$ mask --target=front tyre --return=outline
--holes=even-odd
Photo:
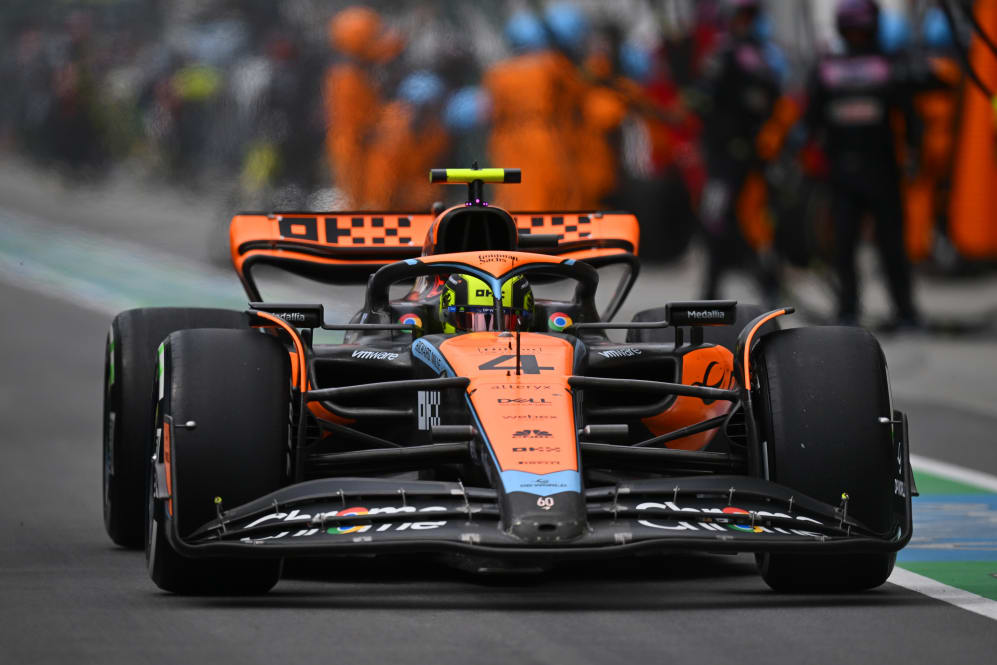
[[[215,497],[222,497],[224,508],[233,508],[281,488],[287,481],[289,393],[289,364],[287,350],[274,338],[252,330],[201,329],[172,333],[163,345],[164,366],[156,424],[158,435],[157,460],[166,460],[172,493],[169,502],[154,498],[155,482],[150,483],[149,504],[151,515],[146,550],[150,578],[162,589],[179,594],[241,595],[265,593],[277,583],[282,565],[280,559],[188,558],[173,550],[164,532],[173,523],[181,539],[216,517]],[[168,435],[164,427],[168,427],[170,455],[164,455]]]
[[[772,332],[761,341],[752,361],[758,381],[756,406],[763,446],[764,471],[767,478],[831,505],[839,505],[843,491],[849,495],[849,514],[880,534],[892,533],[898,527],[893,511],[894,448],[890,426],[879,422],[879,417],[892,417],[885,358],[875,337],[864,329],[849,327],[812,327]],[[881,553],[830,555],[763,553],[756,556],[760,573],[767,584],[777,591],[859,591],[883,585],[893,569],[895,553]]]
[[[153,449],[152,431],[157,347],[170,332],[193,328],[246,328],[245,315],[237,311],[202,308],[143,308],[124,311],[112,320],[105,347],[103,422],[102,499],[105,528],[112,541],[124,547],[141,549],[146,526],[144,521],[146,484],[149,462]]]

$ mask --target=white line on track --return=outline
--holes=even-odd
[[[891,583],[917,592],[922,594],[997,621],[997,602],[961,589],[956,588],[902,568],[896,567],[888,580]]]
[[[888,582],[908,589],[997,621],[997,602],[970,592],[950,586],[938,581],[910,571],[897,566],[889,578]],[[917,470],[926,472],[946,479],[997,492],[997,476],[977,471],[919,455],[910,454],[911,466]]]
[[[911,463],[914,468],[942,478],[974,486],[997,493],[997,476],[974,470],[915,454],[910,454]]]

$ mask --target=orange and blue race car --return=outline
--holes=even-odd
[[[230,226],[232,259],[250,300],[247,310],[156,308],[125,311],[115,318],[108,336],[104,404],[104,518],[109,537],[121,545],[146,548],[150,576],[160,588],[179,593],[263,593],[277,584],[284,557],[431,553],[472,571],[544,571],[562,560],[611,558],[678,551],[754,552],[764,581],[778,590],[860,590],[882,585],[911,534],[911,481],[906,416],[892,407],[884,355],[873,335],[857,327],[779,327],[789,308],[770,311],[729,301],[671,302],[621,323],[612,320],[637,276],[638,224],[633,215],[611,212],[510,212],[484,202],[484,183],[519,182],[518,169],[434,169],[433,181],[468,185],[467,202],[434,215],[357,212],[238,214]],[[322,305],[261,301],[253,270],[264,264],[330,284],[366,279],[364,301],[350,323],[327,323]],[[602,313],[595,307],[600,268],[623,267],[621,280]],[[342,343],[319,343],[325,330],[340,332]],[[390,297],[395,284],[410,285],[400,297]]]

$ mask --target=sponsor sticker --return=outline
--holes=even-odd
[[[412,506],[386,506],[371,508],[356,506],[345,509],[313,514],[303,513],[296,509],[286,512],[275,512],[256,519],[245,527],[249,528],[270,522],[284,524],[310,521],[313,525],[318,521],[335,517],[343,517],[388,514],[398,514],[400,519],[409,521],[385,522],[366,524],[349,524],[337,525],[324,528],[309,528],[299,529],[295,532],[283,531],[277,534],[260,538],[242,538],[242,542],[255,543],[260,541],[292,537],[311,536],[320,533],[331,535],[342,535],[362,533],[373,533],[396,532],[411,530],[431,530],[440,528],[446,525],[448,521],[413,521],[414,514],[419,514],[446,511],[444,506],[429,506],[417,509]]]
[[[539,429],[523,429],[513,433],[513,438],[549,438],[552,436],[550,432]]]
[[[441,396],[439,391],[417,391],[417,398],[418,424],[418,429],[422,431],[430,431],[432,427],[440,424],[439,405],[440,407]]]
[[[554,386],[547,384],[531,384],[523,383],[521,384],[490,384],[486,387],[491,390],[499,390],[506,391],[510,390],[527,391],[547,391],[552,390]]]
[[[573,324],[573,321],[570,316],[562,312],[553,312],[548,319],[548,327],[550,331],[560,332]]]
[[[725,317],[725,312],[721,310],[696,310],[691,309],[685,312],[687,318],[695,320],[723,320]]]
[[[542,397],[514,397],[510,398],[497,398],[496,402],[501,405],[517,405],[540,406],[546,407],[551,406],[553,402]]]
[[[411,325],[416,326],[420,328],[422,327],[422,322],[421,318],[417,315],[413,313],[403,314],[399,319],[399,323],[405,325]]]
[[[647,502],[636,505],[636,511],[651,510],[666,510],[690,514],[689,520],[679,520],[668,517],[654,521],[642,519],[637,523],[648,528],[675,531],[735,531],[745,533],[758,533],[811,536],[820,535],[815,532],[792,528],[772,527],[735,523],[724,516],[731,515],[751,515],[751,512],[735,506],[715,507],[682,507],[672,501],[660,502]],[[786,513],[763,511],[753,511],[760,520],[768,517],[791,518],[803,523],[822,524],[817,520],[800,515],[790,515]]]
[[[478,261],[481,263],[506,262],[512,262],[516,260],[515,256],[510,254],[490,253],[478,254]]]
[[[413,356],[417,358],[433,369],[436,373],[442,376],[450,376],[449,366],[448,364],[438,349],[424,339],[420,338],[414,342],[411,348]]]
[[[475,347],[475,351],[479,354],[488,355],[496,353],[507,353],[514,349],[512,341],[511,341],[504,345],[495,345],[491,346]],[[530,352],[532,353],[545,351],[545,349],[540,346],[536,346],[522,345],[519,352],[524,353]]]
[[[399,358],[399,353],[369,350],[355,350],[351,353],[353,358],[374,360],[386,360],[390,361]]]
[[[640,349],[632,347],[620,347],[622,348],[611,349],[603,351],[599,351],[597,354],[605,358],[620,358],[635,357],[640,355],[643,353]]]

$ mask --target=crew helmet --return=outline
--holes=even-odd
[[[518,11],[511,16],[506,24],[504,32],[507,41],[512,50],[518,53],[527,53],[542,50],[548,47],[548,37],[543,25],[539,18],[531,12],[525,11]]]
[[[878,29],[880,12],[878,4],[873,0],[842,0],[837,4],[835,18],[838,31],[842,34],[848,30],[876,33]]]

